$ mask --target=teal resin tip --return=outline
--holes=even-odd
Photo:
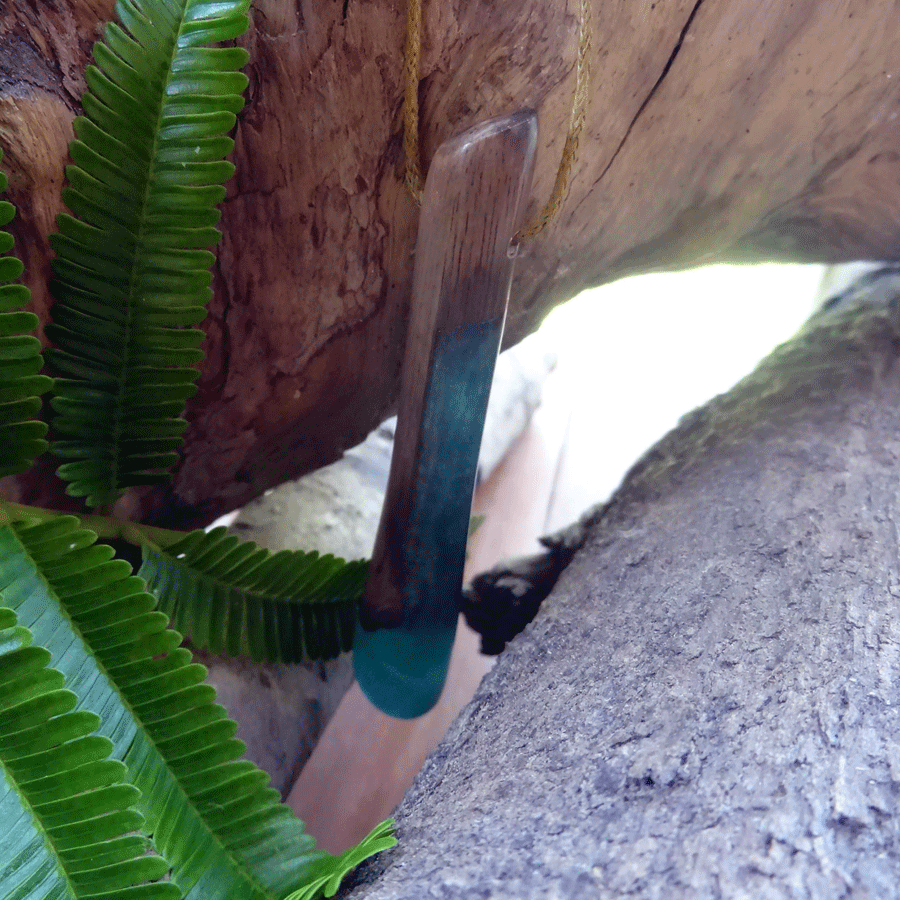
[[[374,706],[389,716],[401,719],[413,719],[429,711],[437,702],[443,689],[456,632],[456,624],[451,627],[411,629],[404,627],[366,631],[358,623],[354,640],[353,659],[356,679],[364,694]]]

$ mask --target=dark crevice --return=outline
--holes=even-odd
[[[219,364],[216,368],[213,383],[210,387],[219,395],[223,393],[228,380],[232,350],[232,335],[228,325],[228,318],[235,303],[229,281],[222,273],[220,258],[217,256],[215,267],[219,275],[218,282],[222,289],[223,302],[220,321],[221,334],[220,343],[220,359]]]
[[[613,164],[629,137],[634,127],[671,69],[683,45],[686,35],[696,16],[704,0],[696,0],[694,5],[680,33],[677,41],[661,73],[643,101],[630,123],[611,158],[602,172],[598,181],[603,179]]]

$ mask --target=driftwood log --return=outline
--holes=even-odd
[[[683,0],[613,3],[593,0],[592,88],[584,134],[562,212],[550,228],[523,248],[511,300],[506,342],[523,337],[549,308],[585,288],[628,273],[727,259],[897,259],[900,252],[900,47],[896,40],[896,9],[880,0],[798,0],[789,4],[761,4],[755,0]],[[401,105],[405,4],[400,0],[254,0],[251,15],[248,104],[235,129],[237,174],[224,205],[221,244],[200,391],[187,408],[191,429],[172,484],[130,497],[130,512],[147,520],[193,526],[240,505],[263,490],[329,461],[357,442],[388,413],[396,397],[408,310],[417,210],[401,183]],[[420,88],[422,157],[426,166],[441,141],[491,116],[534,107],[541,125],[529,215],[550,195],[568,125],[578,26],[578,0],[425,0]],[[9,0],[0,6],[0,142],[21,218],[15,227],[39,314],[46,319],[47,234],[59,209],[66,150],[92,44],[114,0]],[[25,501],[61,503],[63,491],[43,470],[27,481],[7,482],[5,493]]]
[[[795,340],[781,348],[735,388],[687,417],[636,465],[612,500],[588,518],[584,545],[531,626],[508,647],[397,810],[399,847],[363,868],[347,898],[620,898],[752,897],[757,900],[893,897],[900,882],[900,709],[897,686],[900,675],[900,277],[876,304],[854,301],[819,313]]]

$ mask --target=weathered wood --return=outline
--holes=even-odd
[[[594,0],[591,98],[579,156],[560,218],[522,252],[512,294],[506,334],[510,342],[529,332],[547,309],[585,287],[628,273],[734,258],[897,259],[900,252],[900,45],[895,41],[896,9],[881,0],[801,0],[787,5],[746,0],[607,3]],[[378,424],[397,396],[410,293],[417,210],[402,186],[400,164],[404,4],[398,0],[299,2],[256,0],[251,10],[249,103],[235,130],[238,172],[227,199],[200,393],[190,403],[187,444],[172,486],[131,497],[132,510],[144,518],[195,523],[232,508],[270,486],[332,459]],[[426,165],[444,140],[489,117],[533,107],[541,123],[534,183],[525,211],[535,211],[550,193],[568,124],[577,28],[574,0],[425,0],[421,82],[423,155]],[[47,233],[57,212],[70,119],[75,114],[89,48],[114,0],[7,0],[0,12],[0,139],[21,219],[16,227],[39,314],[46,315]],[[62,490],[42,472],[30,481],[10,483],[7,492],[23,499],[59,501]]]
[[[686,418],[636,465],[610,503],[593,516],[586,543],[533,623],[502,655],[396,812],[400,846],[371,863],[348,898],[490,897],[496,900],[559,897],[640,898],[754,897],[769,900],[817,900],[893,896],[900,881],[897,792],[900,781],[900,706],[897,702],[900,574],[896,527],[900,517],[900,281],[894,274],[888,293],[883,282],[822,315],[736,387]]]

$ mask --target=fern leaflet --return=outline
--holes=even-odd
[[[234,143],[227,135],[243,102],[245,50],[204,45],[239,35],[246,29],[249,0],[119,0],[116,9],[123,26],[110,23],[94,49],[95,66],[87,67],[83,117],[76,118],[64,199],[73,215],[60,215],[51,242],[55,255],[50,289],[56,299],[46,333],[55,346],[47,355],[57,374],[53,425],[61,437],[52,444],[53,453],[68,460],[58,468],[72,496],[84,496],[89,505],[111,505],[129,486],[161,482],[174,462],[186,423],[180,418],[186,399],[194,393],[202,332],[192,327],[204,319],[214,257],[207,249],[219,240],[217,208],[234,167],[223,159]]]
[[[364,561],[347,562],[334,556],[283,550],[272,554],[250,542],[242,542],[222,527],[207,533],[201,530],[191,532],[182,540],[163,549],[144,545],[144,562],[138,574],[145,580],[175,629],[186,634],[198,646],[229,655],[249,653],[254,659],[287,662],[331,658],[351,648],[359,600],[364,586],[368,564]]]
[[[28,471],[34,458],[48,449],[44,437],[48,427],[35,418],[41,407],[40,396],[51,387],[51,379],[39,373],[42,366],[40,341],[33,334],[39,323],[37,316],[23,309],[30,299],[30,293],[24,285],[14,282],[22,275],[22,262],[13,256],[1,255],[0,260],[0,477]],[[0,201],[0,254],[7,254],[13,246],[13,237],[3,229],[14,217],[15,209],[8,201]],[[0,194],[6,190],[8,182],[4,173],[0,172]]]
[[[18,523],[0,529],[0,598],[51,654],[51,664],[65,676],[67,687],[77,695],[80,708],[103,713],[98,731],[112,742],[112,756],[125,764],[130,782],[142,792],[137,805],[156,846],[173,868],[171,878],[188,900],[238,898],[245,900],[279,900],[327,874],[329,878],[347,870],[346,861],[315,849],[311,838],[273,790],[266,787],[269,777],[249,762],[238,760],[244,746],[233,737],[236,726],[214,701],[214,688],[202,683],[206,672],[180,644],[180,635],[166,628],[166,621],[126,563],[112,559],[112,549],[94,543],[94,535],[80,528],[73,517],[61,517],[45,523]]]
[[[134,807],[140,791],[123,781],[125,766],[109,758],[112,742],[94,734],[100,718],[91,713],[73,712],[78,697],[66,688],[63,674],[48,667],[51,654],[41,647],[31,646],[31,633],[16,624],[16,613],[0,604],[0,775],[0,819],[4,824],[0,847],[0,897],[64,897],[80,900],[104,895],[143,900],[180,900],[181,893],[175,884],[158,880],[168,875],[169,865],[154,850],[151,840],[139,833],[144,821]]]

